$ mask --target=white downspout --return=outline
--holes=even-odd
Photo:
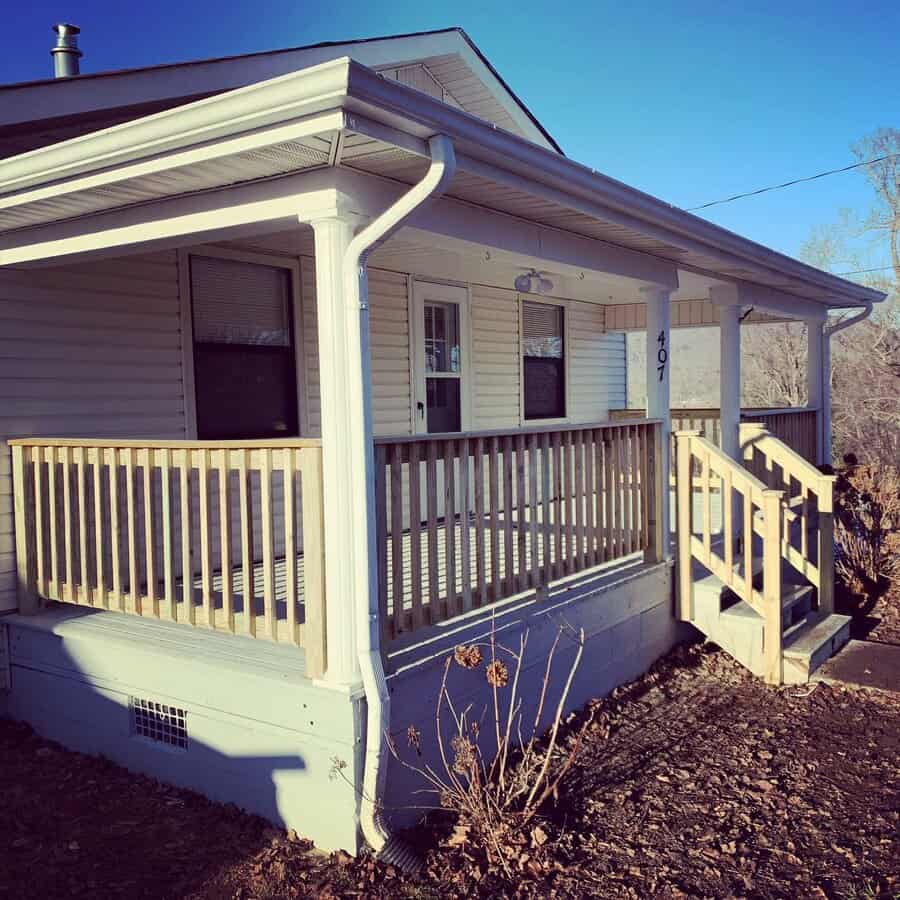
[[[849,318],[823,328],[822,367],[821,377],[822,381],[822,399],[823,465],[833,465],[832,447],[831,381],[830,377],[831,369],[830,361],[831,357],[831,336],[869,317],[873,310],[873,303],[868,302],[861,312]]]
[[[354,498],[365,498],[367,540],[365,557],[354,559],[353,595],[357,604],[357,650],[367,707],[366,748],[359,822],[365,839],[378,854],[385,849],[390,837],[377,807],[383,794],[386,774],[385,732],[390,722],[390,701],[382,660],[378,597],[377,569],[372,563],[376,557],[374,502],[374,450],[371,440],[365,440],[365,459],[356,461],[348,473]],[[368,302],[366,259],[375,247],[403,225],[407,218],[429,199],[442,193],[455,174],[456,162],[453,144],[446,135],[434,135],[429,142],[431,165],[423,179],[415,185],[350,241],[344,256],[344,273],[347,308],[367,318]],[[367,375],[359,383],[353,382],[350,407],[356,410],[358,425],[365,435],[371,436],[371,382],[365,361],[369,359],[369,327],[356,327],[349,330],[360,338],[350,349],[351,361]]]

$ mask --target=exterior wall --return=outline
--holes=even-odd
[[[563,622],[567,630],[583,628],[586,636],[585,649],[566,704],[566,712],[581,708],[589,700],[606,695],[618,686],[639,676],[679,641],[687,639],[694,630],[676,621],[673,612],[673,572],[667,563],[650,566],[637,563],[630,569],[611,568],[606,576],[552,589],[548,601],[525,600],[500,608],[448,636],[422,632],[416,645],[390,656],[391,731],[402,759],[416,766],[430,765],[437,773],[445,772],[436,741],[435,710],[446,660],[459,644],[477,643],[488,660],[491,629],[496,629],[498,643],[518,651],[520,636],[527,634],[527,647],[518,692],[523,735],[527,738],[541,691],[549,650]],[[493,698],[483,668],[469,671],[451,663],[446,689],[456,711],[469,710],[469,720],[482,723],[481,748],[490,754]],[[430,788],[423,778],[391,757],[384,804],[396,826],[411,825],[423,815],[415,806],[438,805],[436,796],[414,792]],[[576,644],[564,634],[554,658],[541,730],[548,727],[576,652]],[[441,720],[446,753],[453,760],[449,742],[455,730],[446,709]],[[406,731],[412,725],[421,733],[421,758],[407,746]],[[500,689],[501,715],[505,715],[509,686]],[[426,659],[421,643],[431,638]]]
[[[26,435],[180,439],[189,435],[183,363],[182,330],[178,254],[174,251],[47,269],[0,271],[0,558],[0,610],[15,608],[15,573],[12,494],[7,438]],[[471,429],[517,428],[521,421],[521,366],[519,332],[519,295],[514,291],[476,285],[470,286]],[[404,434],[411,431],[411,382],[409,300],[410,275],[374,268],[369,272],[370,290],[374,430],[377,435]],[[625,335],[604,333],[604,307],[581,302],[561,300],[567,304],[568,406],[570,422],[605,420],[609,409],[625,406]],[[321,419],[314,261],[302,255],[300,284],[306,404],[309,436],[319,436]]]
[[[230,802],[314,840],[320,848],[358,851],[355,783],[361,770],[361,701],[314,685],[304,676],[302,652],[292,648],[106,612],[70,608],[45,611],[37,617],[4,616],[9,636],[12,690],[0,693],[0,714],[29,722],[38,732],[75,750],[104,756],[131,770],[198,791],[219,802]],[[187,747],[173,747],[136,733],[131,711],[134,697],[186,711]],[[341,776],[331,777],[335,757],[346,764]]]
[[[0,269],[0,610],[15,608],[15,574],[13,518],[8,438],[35,435],[76,437],[80,436],[185,438],[185,423],[177,255],[172,252],[42,270]]]

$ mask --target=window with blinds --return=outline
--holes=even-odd
[[[565,369],[564,310],[562,306],[542,303],[522,302],[522,335],[524,419],[565,418]]]
[[[190,269],[193,319],[194,358],[198,438],[208,440],[283,437],[299,435],[290,272],[283,268],[212,257],[192,256]]]

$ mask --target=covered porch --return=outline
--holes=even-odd
[[[158,619],[183,636],[183,624],[215,633],[240,657],[264,654],[262,639],[285,645],[308,692],[319,691],[347,713],[334,731],[309,718],[321,796],[328,796],[325,730],[351,758],[353,824],[370,830],[385,776],[383,734],[392,726],[386,671],[406,713],[422,704],[413,676],[434,677],[434,646],[485,635],[494,617],[526,598],[543,636],[554,629],[560,606],[545,602],[581,579],[573,618],[586,624],[598,659],[570,700],[576,703],[644,666],[678,639],[678,621],[692,622],[695,562],[720,575],[768,624],[766,677],[782,681],[781,578],[782,559],[828,583],[828,556],[812,554],[807,525],[827,537],[830,488],[811,474],[828,447],[825,317],[829,307],[863,302],[845,282],[758,247],[343,59],[141,119],[7,161],[0,187],[0,273],[15,340],[28,340],[38,356],[23,368],[12,346],[3,364],[21,383],[2,436],[9,443],[5,606],[37,621],[53,602],[86,609],[99,621]],[[782,418],[803,427],[741,442],[739,351],[742,312],[748,307],[810,322],[810,410],[752,414],[779,429]],[[670,329],[683,304],[699,304],[719,318],[723,362],[718,444],[694,434],[673,503]],[[647,410],[618,416],[625,404],[621,317],[639,307],[647,342]],[[804,479],[802,536],[785,531],[793,487]],[[679,606],[673,605],[674,523],[679,546]],[[718,526],[709,511],[713,493],[722,499]],[[243,716],[268,699],[247,695]],[[241,364],[221,363],[238,344]],[[392,671],[399,647],[408,671]],[[753,580],[765,560],[764,590]]]

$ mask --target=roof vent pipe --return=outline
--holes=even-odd
[[[60,78],[78,75],[80,70],[79,59],[83,55],[77,44],[77,35],[81,32],[78,26],[66,23],[59,23],[52,26],[52,30],[57,34],[56,44],[50,51],[54,61],[54,78]]]

